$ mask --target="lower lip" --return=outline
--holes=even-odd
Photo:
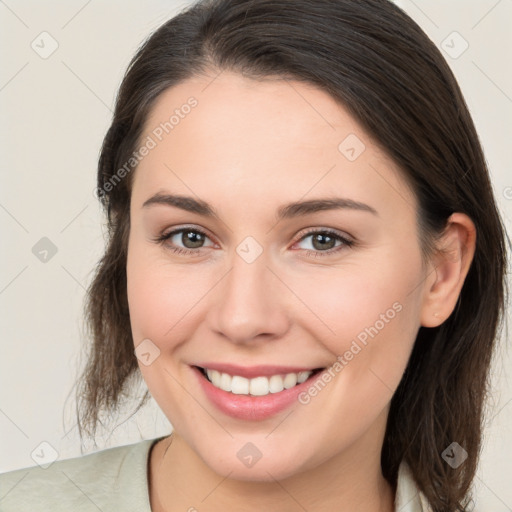
[[[197,376],[204,392],[210,401],[222,412],[234,418],[251,421],[263,420],[273,416],[286,409],[294,403],[298,401],[298,395],[312,385],[316,379],[323,374],[319,372],[308,379],[304,382],[289,389],[284,389],[283,391],[262,396],[240,395],[227,392],[216,387],[211,383],[197,367],[191,367]]]

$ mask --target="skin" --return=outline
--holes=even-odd
[[[435,327],[452,313],[473,255],[476,234],[472,221],[462,213],[453,214],[440,244],[446,251],[423,262],[416,223],[417,200],[395,165],[346,110],[324,91],[303,83],[273,79],[257,81],[226,71],[194,78],[161,93],[147,120],[141,141],[193,95],[199,103],[141,161],[133,177],[127,269],[129,309],[135,347],[148,338],[161,352],[150,365],[138,364],[151,393],[175,429],[172,437],[160,441],[151,452],[149,466],[150,501],[153,511],[220,510],[258,511],[335,510],[393,511],[395,490],[382,476],[380,458],[390,400],[401,379],[420,326]],[[223,414],[207,399],[189,365],[203,361],[228,362],[242,365],[279,364],[326,368],[349,349],[353,340],[398,301],[402,310],[306,405],[298,403],[265,421],[243,421]],[[378,214],[352,209],[325,210],[276,222],[276,210],[286,203],[335,196],[369,204]],[[209,202],[218,214],[213,219],[163,204],[142,208],[144,202],[158,192],[185,195]],[[180,227],[199,228],[208,233],[202,248],[195,249],[179,235],[161,245],[151,240]],[[343,242],[318,248],[307,232],[329,228],[356,242],[333,253]],[[364,143],[365,149],[355,161],[349,161],[337,147],[352,132]],[[254,238],[264,251],[253,263],[247,263],[235,250],[248,235]],[[264,455],[253,467],[246,467],[237,457],[237,451],[249,441]],[[169,248],[173,245],[197,251],[197,255],[176,254]]]

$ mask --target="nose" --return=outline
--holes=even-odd
[[[252,263],[245,262],[237,253],[233,255],[231,268],[216,287],[208,314],[209,327],[217,333],[234,343],[240,344],[253,343],[259,340],[277,339],[286,333],[290,325],[289,317],[291,309],[284,285],[268,267],[268,261],[264,253]]]

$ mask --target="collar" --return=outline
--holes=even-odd
[[[414,480],[411,469],[405,461],[402,461],[399,467],[398,473],[396,494],[395,497],[395,512],[432,512],[432,509],[423,493],[418,488]]]

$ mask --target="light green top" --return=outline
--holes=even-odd
[[[138,442],[134,444],[107,449],[80,457],[55,462],[45,469],[39,466],[22,469],[0,474],[0,512],[151,512],[148,488],[148,458],[150,447],[163,437]],[[418,491],[407,465],[403,462],[399,468],[395,506],[395,512],[431,512],[424,496]]]

